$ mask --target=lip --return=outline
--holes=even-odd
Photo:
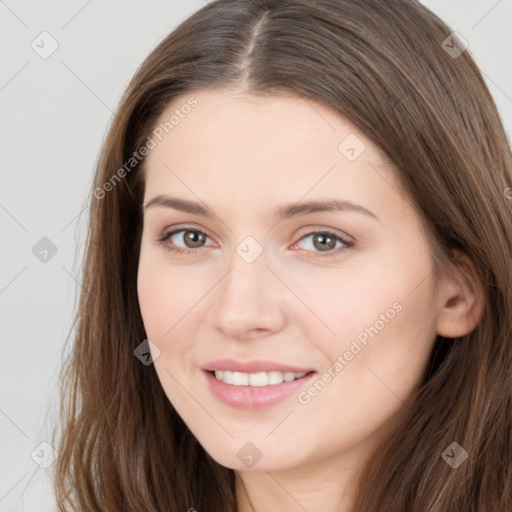
[[[314,371],[314,369],[310,368],[288,365],[268,360],[237,361],[233,359],[220,359],[210,362],[202,368],[208,372],[217,370],[228,371],[234,371],[246,373],[268,372],[273,371],[300,373],[308,373]]]
[[[251,410],[259,409],[271,406],[297,395],[303,389],[305,389],[316,376],[318,372],[310,371],[304,377],[288,382],[283,381],[281,384],[262,386],[237,386],[223,382],[215,377],[211,370],[204,369],[202,373],[204,374],[207,385],[214,396],[220,401],[226,405],[240,409]],[[289,371],[300,372],[295,370],[289,369],[294,367],[280,365]],[[246,373],[257,373],[254,370]],[[272,367],[277,371],[283,370],[277,370],[276,366]],[[229,370],[232,367],[224,367]],[[270,370],[259,370],[262,371],[272,371]]]

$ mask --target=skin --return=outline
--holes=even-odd
[[[239,511],[349,511],[358,472],[390,432],[400,412],[411,402],[420,384],[437,334],[456,337],[473,330],[481,314],[481,299],[463,278],[435,282],[431,254],[418,216],[397,181],[397,171],[385,154],[347,120],[322,105],[293,96],[256,97],[237,90],[221,89],[192,94],[199,103],[147,154],[144,204],[160,193],[206,204],[215,214],[211,219],[157,205],[145,210],[138,279],[138,295],[147,336],[160,351],[153,363],[165,393],[197,439],[217,462],[236,471]],[[319,376],[350,348],[352,340],[398,302],[402,308],[307,405],[299,403],[296,395],[258,411],[243,410],[221,403],[207,388],[201,366],[212,360],[228,356],[239,360],[266,359],[315,369]],[[313,213],[277,222],[271,215],[273,208],[287,203],[330,199],[348,200],[370,209],[379,220],[354,211]],[[165,243],[190,250],[185,254],[172,253],[156,239],[170,229],[199,229],[208,235],[202,246],[186,244],[181,231]],[[340,252],[338,241],[329,258],[313,241],[320,230],[327,228],[355,244]],[[253,263],[248,263],[235,252],[239,242],[251,234],[264,251]],[[357,136],[367,147],[355,161],[350,161],[337,147],[349,133]],[[253,468],[247,468],[236,453],[249,441],[263,454]],[[177,97],[161,117],[162,123],[192,95]]]

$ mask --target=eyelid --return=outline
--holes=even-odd
[[[190,225],[180,226],[172,226],[174,227],[164,229],[156,236],[154,240],[164,245],[166,241],[176,234],[182,232],[191,231],[203,234],[203,235],[211,240],[212,239],[205,230]],[[203,246],[196,249],[191,249],[187,248],[175,247],[179,250],[181,249],[184,251],[197,252],[206,246]]]
[[[328,233],[345,240],[348,242],[355,243],[355,239],[351,236],[346,233],[339,230],[335,228],[326,227],[321,225],[309,225],[304,227],[299,230],[299,240],[305,236],[317,233]]]
[[[356,245],[354,239],[348,235],[344,234],[333,228],[322,227],[318,226],[309,226],[301,228],[304,232],[298,236],[298,240],[292,244],[292,248],[296,247],[298,243],[310,236],[318,234],[325,234],[333,237],[342,243],[344,247],[325,251],[300,250],[307,254],[308,257],[334,257]],[[213,240],[204,229],[189,225],[182,226],[179,225],[163,230],[154,240],[162,245],[171,252],[180,253],[196,254],[200,252],[211,244],[206,245],[196,248],[185,248],[177,246],[171,247],[167,246],[166,241],[177,233],[189,231],[200,233],[211,240]]]
[[[350,236],[343,234],[332,228],[328,228],[316,226],[308,226],[306,232],[300,235],[298,240],[291,246],[292,248],[296,247],[298,243],[311,236],[319,234],[325,234],[334,238],[343,244],[343,246],[326,251],[303,250],[306,256],[315,258],[317,257],[334,258],[352,248],[356,244]]]

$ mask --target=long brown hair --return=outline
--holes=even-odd
[[[55,468],[55,489],[59,510],[136,512],[229,511],[236,511],[234,472],[217,464],[199,444],[166,398],[153,366],[142,365],[133,352],[146,337],[138,304],[136,282],[142,225],[141,207],[144,189],[143,158],[134,162],[134,153],[146,143],[161,113],[176,96],[209,87],[242,86],[253,94],[272,95],[289,92],[324,104],[348,119],[384,150],[397,166],[401,181],[428,229],[433,253],[448,263],[452,248],[468,254],[484,287],[486,304],[482,320],[470,334],[452,341],[438,336],[420,392],[387,443],[383,445],[361,476],[354,512],[394,512],[512,511],[512,200],[512,157],[500,116],[470,52],[450,36],[452,29],[415,0],[220,0],[211,2],[180,24],[143,62],[123,95],[100,154],[90,201],[90,223],[73,347],[61,374],[61,436]],[[440,455],[455,441],[468,452],[468,459],[455,470]]]

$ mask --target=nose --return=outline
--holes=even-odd
[[[249,263],[236,253],[230,260],[230,269],[227,274],[218,285],[214,296],[215,304],[212,310],[214,327],[221,331],[223,335],[231,339],[246,339],[280,331],[286,325],[286,318],[284,304],[286,297],[286,288],[280,280],[275,276],[275,270],[271,271],[268,266],[265,250],[254,262]]]

